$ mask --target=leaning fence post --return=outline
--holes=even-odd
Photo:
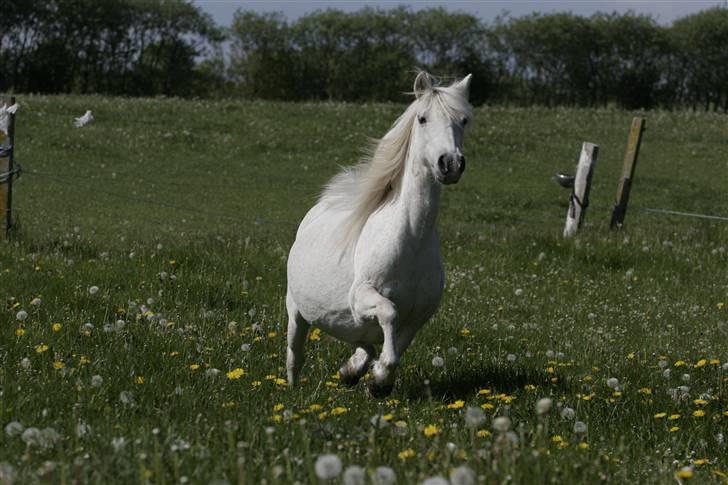
[[[592,143],[584,142],[582,148],[574,181],[573,189],[570,196],[569,209],[567,213],[566,222],[563,234],[566,239],[575,235],[582,223],[584,215],[589,203],[589,192],[590,192],[593,169],[597,159],[599,147]]]
[[[612,214],[610,227],[613,229],[620,228],[623,224],[626,213],[632,183],[634,175],[646,121],[643,117],[634,117],[631,126],[624,161],[617,192],[615,204]]]
[[[15,117],[14,113],[9,113],[8,130],[7,137],[0,129],[0,221],[0,239],[7,239],[12,226],[12,183],[14,172],[14,158],[13,156],[15,132]],[[10,106],[15,105],[15,98],[11,97],[10,102]]]

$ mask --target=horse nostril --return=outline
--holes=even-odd
[[[438,169],[444,174],[448,174],[448,168],[447,164],[446,157],[445,155],[441,155],[438,159],[437,166],[438,164]]]
[[[459,158],[460,164],[459,169],[460,173],[463,173],[465,169],[466,161],[465,162],[465,157],[461,155]]]

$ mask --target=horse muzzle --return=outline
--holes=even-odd
[[[465,169],[465,157],[460,154],[456,155],[450,154],[442,155],[438,158],[437,167],[438,169],[437,178],[440,183],[447,185],[457,183]]]

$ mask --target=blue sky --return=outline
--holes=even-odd
[[[528,1],[524,0],[504,1],[500,0],[480,1],[455,0],[446,2],[424,1],[407,2],[397,1],[385,1],[367,2],[351,0],[347,1],[276,1],[226,0],[192,0],[210,14],[218,24],[226,26],[232,22],[233,14],[239,8],[261,12],[279,11],[284,13],[289,20],[294,20],[301,16],[319,9],[334,8],[346,11],[354,11],[367,6],[389,8],[404,5],[417,9],[443,6],[449,10],[469,12],[486,21],[490,21],[503,12],[508,12],[514,17],[538,11],[543,12],[570,11],[576,14],[588,16],[598,11],[609,12],[625,12],[630,10],[651,15],[663,24],[668,24],[677,18],[718,5],[725,5],[725,0],[684,0],[680,1],[670,0],[637,1],[629,0],[588,0],[572,1],[556,0]]]

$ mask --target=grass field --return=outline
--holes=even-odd
[[[460,183],[445,190],[439,224],[446,270],[446,293],[440,308],[404,357],[395,389],[389,400],[370,399],[363,384],[351,389],[339,385],[335,373],[350,349],[318,332],[311,333],[303,385],[290,391],[285,385],[285,261],[297,224],[338,165],[353,163],[368,138],[381,136],[404,106],[114,99],[99,97],[20,97],[17,155],[26,172],[14,188],[20,228],[12,242],[0,245],[0,391],[0,483],[317,483],[316,463],[321,455],[336,454],[349,475],[332,480],[351,484],[360,466],[368,483],[387,483],[387,466],[402,485],[440,476],[454,483],[728,483],[728,223],[653,214],[641,209],[658,208],[728,216],[728,118],[711,114],[651,112],[624,230],[610,233],[608,223],[632,112],[479,108],[465,143],[469,167]],[[572,170],[584,140],[601,145],[586,224],[576,241],[561,239],[568,194],[551,179],[557,170]],[[82,129],[73,128],[72,120],[91,108],[96,120]]]

